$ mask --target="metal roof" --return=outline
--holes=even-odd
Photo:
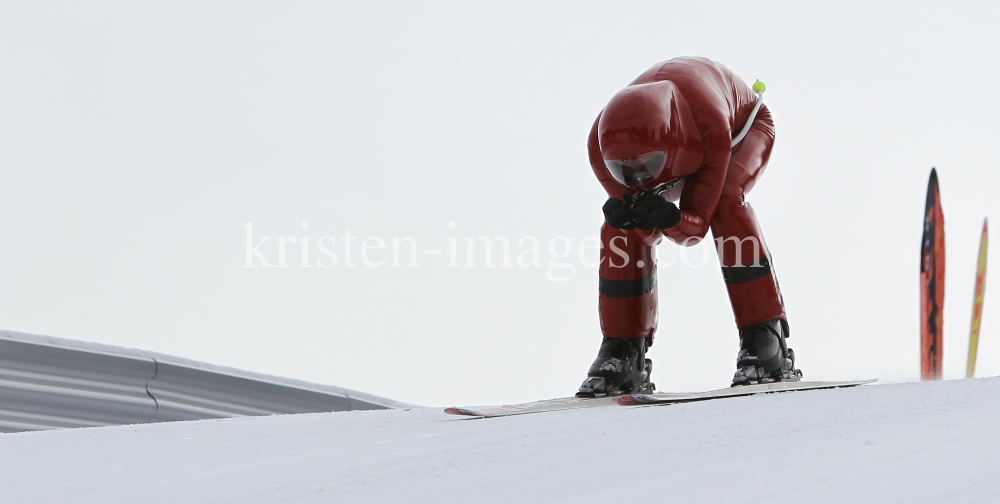
[[[0,331],[0,432],[8,432],[280,414],[396,408],[410,405],[356,391],[223,367],[172,356],[126,348],[9,331]]]

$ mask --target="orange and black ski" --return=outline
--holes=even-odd
[[[921,376],[923,380],[942,379],[943,334],[943,319],[945,272],[944,222],[936,170],[932,168],[927,192],[921,248],[920,283],[921,295]]]

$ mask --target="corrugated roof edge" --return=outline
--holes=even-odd
[[[9,340],[84,351],[143,358],[152,358],[159,362],[222,374],[324,393],[343,395],[362,401],[391,408],[409,408],[418,406],[358,391],[330,385],[318,384],[301,380],[276,376],[217,365],[161,353],[98,343],[6,330],[0,330],[0,338]]]

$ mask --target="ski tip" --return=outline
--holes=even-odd
[[[461,408],[457,408],[451,407],[444,410],[445,413],[455,415],[472,416],[476,416],[476,414],[469,410]]]

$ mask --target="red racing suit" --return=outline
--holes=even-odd
[[[738,328],[760,322],[787,317],[770,256],[754,213],[744,198],[764,172],[774,141],[774,126],[767,106],[761,106],[746,136],[733,148],[731,144],[749,118],[758,99],[748,85],[724,65],[702,58],[676,58],[653,66],[629,85],[663,81],[672,81],[690,108],[704,145],[704,158],[699,168],[685,178],[679,193],[680,223],[667,230],[621,230],[604,224],[601,231],[601,248],[599,311],[604,337],[647,337],[651,343],[657,324],[657,303],[655,246],[665,237],[686,247],[700,242],[711,229],[721,263],[723,275]],[[594,172],[610,197],[618,198],[634,192],[613,178],[604,162],[598,140],[599,115],[588,139],[589,158]]]

